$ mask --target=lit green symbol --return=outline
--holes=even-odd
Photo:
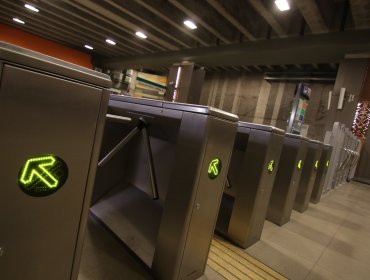
[[[217,158],[211,161],[208,168],[208,176],[212,179],[216,178],[219,174],[221,170],[221,160]]]
[[[315,162],[314,168],[315,166],[315,170],[317,170],[319,166],[319,162],[317,159]]]
[[[301,169],[302,165],[302,160],[299,160],[298,164],[297,165],[298,169]]]
[[[53,193],[61,187],[65,182],[67,178],[68,173],[68,169],[64,161],[56,156],[50,155],[44,155],[28,159],[21,169],[20,174],[19,172],[18,182],[22,190],[28,194],[34,196],[44,196]]]
[[[274,169],[275,164],[275,160],[271,160],[268,164],[268,168],[267,168],[269,173],[272,173]]]
[[[326,163],[326,167],[329,167],[330,161],[331,160],[327,160]]]

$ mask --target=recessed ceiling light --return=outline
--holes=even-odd
[[[38,11],[40,10],[35,7],[29,4],[25,4],[24,6],[28,9],[35,12],[40,12]]]
[[[116,45],[116,41],[115,43],[114,41],[110,39],[106,39],[106,42],[111,45]]]
[[[14,21],[21,24],[25,24],[25,22],[24,21],[19,19],[20,18],[13,18],[13,22]]]
[[[145,34],[139,31],[135,33],[136,35],[137,36],[141,38],[146,39],[147,37]]]
[[[275,3],[279,10],[281,11],[285,11],[290,9],[289,2],[288,4],[287,0],[276,0]]]
[[[93,47],[89,45],[84,45],[84,47],[88,49],[93,50]]]
[[[185,26],[186,25],[188,28],[192,29],[196,29],[197,27],[194,22],[190,21],[191,20],[186,20],[183,22]]]

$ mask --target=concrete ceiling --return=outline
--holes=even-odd
[[[0,0],[0,22],[17,27],[32,33],[84,51],[83,45],[88,44],[94,46],[93,57],[103,66],[113,68],[155,68],[165,70],[173,63],[186,59],[193,60],[211,71],[225,67],[229,70],[268,70],[293,68],[299,70],[309,67],[320,70],[324,64],[331,69],[336,68],[341,56],[349,51],[369,52],[368,44],[362,36],[369,36],[370,24],[370,0],[288,0],[292,9],[282,12],[277,9],[273,0],[106,0],[60,0],[56,1],[44,0]],[[191,30],[182,25],[185,19],[191,19],[198,25],[197,29]],[[31,12],[23,7],[25,3],[29,3],[40,9],[39,13]],[[145,40],[135,37],[135,31],[142,31],[149,37]],[[26,25],[19,25],[12,21],[13,16],[25,21]],[[112,47],[104,41],[108,38],[115,40],[118,44]]]

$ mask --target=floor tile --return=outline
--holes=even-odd
[[[282,229],[282,230],[278,232],[272,237],[267,240],[266,239],[266,243],[275,245],[277,248],[281,248],[290,253],[294,255],[298,259],[302,258],[309,262],[314,263],[319,257],[326,247],[326,245],[322,245],[301,235],[297,234],[286,229]]]
[[[316,265],[312,270],[306,279],[307,280],[348,280],[340,276],[330,271],[329,271],[323,267]]]
[[[273,244],[268,244],[264,241],[260,241],[255,244],[247,249],[246,252],[255,258],[259,260],[290,279],[298,280],[302,280],[306,278],[314,264],[303,259],[298,257],[290,252],[284,249]]]
[[[307,216],[297,219],[291,219],[291,221],[283,226],[283,228],[290,231],[300,235],[314,242],[324,246],[327,246],[333,237],[339,225],[334,224],[325,222],[315,218]]]
[[[326,249],[316,264],[322,266],[331,273],[341,275],[342,279],[361,280],[368,280],[370,273],[370,269],[369,265],[360,262],[354,259],[337,252],[331,249]]]
[[[282,229],[283,228],[271,222],[266,220],[264,223],[263,231],[262,232],[261,239],[267,239],[272,236],[276,233]]]

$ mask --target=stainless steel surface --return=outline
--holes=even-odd
[[[273,132],[277,134],[283,134],[285,133],[284,130],[278,128],[273,126],[259,124],[246,122],[241,122],[240,120],[239,125],[240,126],[248,128],[256,129],[261,130]]]
[[[322,144],[317,141],[311,141],[310,139],[308,146],[307,152],[303,166],[302,172],[298,187],[297,192],[295,199],[293,208],[299,212],[303,212],[307,210],[312,192],[316,177],[317,173],[316,166],[315,168],[315,163],[319,161],[321,156],[322,150]]]
[[[316,177],[311,196],[311,202],[316,203],[320,202],[321,196],[323,190],[324,184],[328,169],[331,163],[330,162],[331,155],[333,148],[332,146],[328,145],[323,145],[322,152],[319,163],[319,168],[318,168]]]
[[[100,88],[77,81],[81,74],[63,65],[56,66],[57,61],[51,60],[48,66],[48,57],[31,57],[27,51],[21,52],[6,51],[2,45],[0,54],[2,61],[0,96],[0,130],[2,134],[0,141],[0,157],[8,159],[6,166],[0,170],[1,193],[0,198],[1,209],[0,214],[0,245],[7,250],[0,259],[0,279],[24,280],[77,279],[74,270],[78,270],[79,258],[86,220],[85,214],[97,162],[96,153],[98,149],[105,117],[108,95]],[[64,186],[50,196],[40,197],[32,197],[22,192],[17,184],[18,175],[21,167],[27,159],[44,154],[54,154],[63,159],[68,165],[69,175]],[[66,78],[55,74],[59,71],[44,72],[49,68],[53,70],[61,68],[69,72]],[[102,79],[97,78],[94,84],[99,84]],[[40,66],[44,70],[30,68]],[[25,66],[17,63],[25,62]]]
[[[22,48],[6,43],[0,41],[0,59],[8,63],[12,64],[14,63],[19,64],[37,69],[38,71],[42,70],[51,73],[78,80],[80,82],[84,82],[107,88],[111,86],[111,81],[109,76],[93,70],[70,63],[26,49]]]
[[[221,110],[216,108],[201,105],[193,104],[189,104],[183,103],[154,100],[139,98],[135,98],[126,96],[122,96],[112,95],[111,97],[112,105],[116,101],[120,102],[121,101],[125,102],[156,107],[170,109],[178,111],[189,112],[201,114],[211,115],[217,117],[227,120],[234,121],[238,121],[238,117],[235,115]]]
[[[287,134],[284,139],[284,142],[276,177],[275,178],[274,184],[270,200],[266,219],[280,226],[290,221],[291,214],[302,172],[302,166],[300,169],[298,164],[305,161],[308,145],[307,138],[301,137],[297,137],[297,135],[291,134]]]
[[[207,258],[231,154],[231,148],[236,134],[236,122],[230,120],[226,113],[222,119],[223,112],[219,112],[217,117],[213,116],[212,110],[205,108],[199,113],[194,112],[190,105],[174,104],[165,109],[163,102],[155,102],[153,107],[147,101],[141,102],[133,99],[113,97],[110,103],[109,113],[131,118],[133,124],[108,122],[106,126],[101,154],[105,154],[115,146],[129,132],[140,117],[145,117],[148,123],[147,131],[150,140],[158,186],[159,200],[155,201],[151,200],[151,180],[143,137],[139,134],[122,149],[98,172],[91,211],[111,232],[137,255],[149,268],[154,277],[158,279],[196,279],[204,273]],[[209,162],[218,157],[223,162],[219,176],[212,180],[208,175]]]
[[[271,192],[277,169],[279,162],[283,139],[283,135],[262,130],[247,128],[241,123],[238,127],[238,131],[234,146],[232,157],[228,174],[231,188],[225,188],[218,219],[217,224],[217,230],[238,245],[245,248],[258,241],[260,238],[267,210]],[[275,166],[272,172],[267,171],[270,160],[275,160]]]

